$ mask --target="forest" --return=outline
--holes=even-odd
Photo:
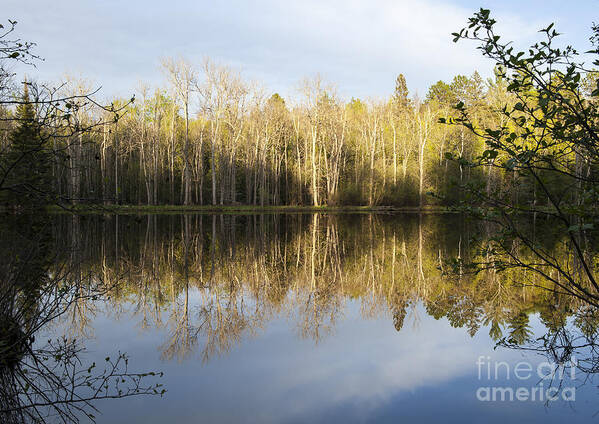
[[[466,111],[475,128],[501,129],[508,122],[502,108],[512,107],[519,101],[500,67],[496,67],[493,79],[484,80],[475,70],[470,76],[457,75],[451,81],[434,83],[423,98],[411,94],[404,74],[397,75],[394,92],[384,99],[341,99],[333,85],[316,76],[300,82],[296,98],[285,98],[245,78],[236,70],[207,58],[199,65],[182,58],[163,58],[164,85],[156,88],[141,82],[130,99],[113,99],[107,108],[90,96],[95,86],[82,79],[68,78],[52,89],[49,84],[15,79],[13,74],[4,71],[2,84],[4,101],[0,103],[0,148],[3,153],[3,171],[9,175],[3,186],[3,203],[22,203],[24,193],[42,195],[46,203],[70,204],[189,205],[274,205],[341,206],[348,205],[412,207],[447,206],[466,200],[465,185],[470,184],[489,192],[509,193],[514,202],[543,202],[530,175],[476,161],[489,151],[485,138],[463,125],[450,125],[447,120],[456,114],[456,104]],[[597,78],[595,72],[589,72],[577,88],[583,98],[590,98]],[[40,128],[35,152],[20,156],[26,150],[27,126]],[[580,155],[572,151],[563,161],[564,167],[573,169],[580,165]],[[62,103],[60,108],[49,108],[57,97]],[[498,163],[504,158],[500,156],[491,158]],[[35,169],[35,177],[25,176]]]

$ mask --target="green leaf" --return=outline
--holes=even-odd
[[[492,150],[490,149],[484,151],[482,157],[483,155],[483,158],[495,159],[497,157],[498,153],[496,150]]]

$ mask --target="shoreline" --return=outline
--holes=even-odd
[[[457,213],[448,208],[439,206],[415,207],[373,206],[295,206],[288,205],[282,206],[225,205],[191,205],[187,206],[181,205],[86,205],[65,206],[52,205],[44,207],[46,211],[52,213],[79,213],[83,214],[90,213],[132,214],[169,213],[208,213],[241,214],[288,213],[312,213],[316,212],[325,213]]]

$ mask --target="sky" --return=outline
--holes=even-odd
[[[268,92],[278,92],[285,97],[296,96],[301,79],[319,74],[334,86],[342,98],[383,98],[392,93],[396,76],[402,72],[405,76],[411,93],[424,97],[429,86],[439,80],[449,81],[457,74],[470,74],[477,69],[484,77],[492,74],[492,63],[482,58],[472,42],[453,43],[451,33],[465,26],[468,17],[481,7],[489,8],[498,21],[498,29],[505,39],[513,40],[517,46],[525,46],[539,37],[538,30],[555,21],[564,43],[574,45],[582,51],[589,46],[590,27],[593,21],[599,22],[599,0],[572,1],[534,0],[473,1],[469,0],[253,0],[192,1],[114,0],[2,0],[2,19],[18,20],[16,36],[38,43],[35,52],[45,59],[34,68],[19,67],[15,70],[42,81],[60,81],[66,74],[85,78],[94,87],[101,86],[103,97],[132,96],[141,81],[156,86],[165,85],[165,80],[159,66],[161,58],[180,55],[198,66],[206,55],[218,63],[238,69],[244,77],[262,84]]]

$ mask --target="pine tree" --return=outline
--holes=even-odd
[[[16,108],[15,117],[16,127],[10,135],[11,143],[2,163],[2,182],[0,187],[5,194],[3,200],[13,206],[29,207],[47,203],[51,198],[52,185],[51,181],[51,157],[40,132],[40,126],[37,121],[34,106],[29,97],[28,83],[25,83],[22,101]]]
[[[400,108],[404,108],[408,107],[410,103],[409,96],[409,92],[407,86],[406,80],[403,74],[399,74],[397,78],[396,77],[396,82],[395,91],[393,96],[395,104]]]

